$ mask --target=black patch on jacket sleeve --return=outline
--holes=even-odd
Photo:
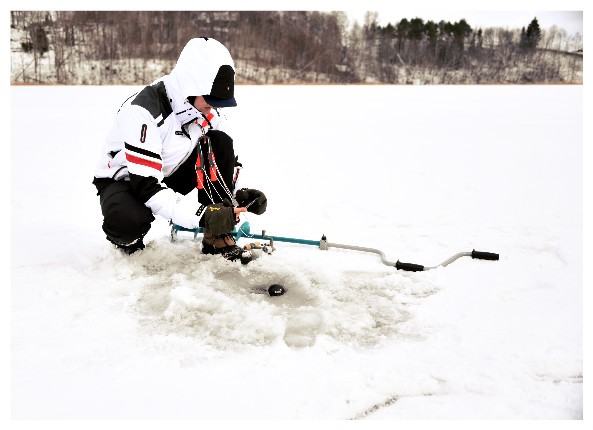
[[[131,103],[131,105],[136,105],[142,107],[148,111],[155,120],[162,114],[162,118],[156,126],[161,126],[166,118],[173,112],[173,110],[166,92],[164,82],[160,81],[155,84],[150,86],[147,86],[139,92]]]
[[[146,177],[130,173],[129,175],[130,183],[132,190],[133,194],[143,203],[145,203],[153,196],[158,192],[166,188],[159,183],[155,177]]]

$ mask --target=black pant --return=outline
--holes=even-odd
[[[133,243],[147,234],[154,219],[152,212],[146,205],[135,196],[128,181],[118,181],[108,178],[95,178],[93,182],[97,188],[102,212],[104,218],[102,227],[109,240],[117,245],[124,246]],[[215,161],[224,182],[232,193],[234,168],[236,163],[232,139],[224,132],[211,130],[207,134],[210,139]],[[198,154],[197,146],[188,159],[171,175],[163,180],[167,186],[175,191],[185,195],[192,191],[198,184],[196,170],[196,162]],[[210,183],[204,178],[204,189],[198,189],[198,200],[202,204],[218,203],[228,197],[219,177]],[[202,144],[201,159],[204,165],[205,175],[210,176],[210,165],[206,146]]]

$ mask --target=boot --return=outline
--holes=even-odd
[[[237,246],[234,237],[229,233],[218,235],[214,235],[208,230],[204,229],[204,235],[202,243],[202,254],[221,254],[226,259],[232,261],[240,259],[242,264],[247,264],[251,259],[251,252],[243,250],[241,247]]]
[[[145,245],[142,237],[133,242],[129,244],[123,244],[116,241],[107,236],[107,240],[114,244],[121,252],[127,255],[131,255],[137,251],[145,249]]]

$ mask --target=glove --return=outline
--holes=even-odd
[[[266,210],[267,206],[267,199],[264,193],[258,190],[254,189],[242,188],[236,192],[235,196],[237,201],[241,207],[245,207],[250,204],[247,208],[248,211],[253,213],[259,215],[263,214]],[[250,202],[255,201],[252,203]]]
[[[236,224],[237,223],[234,211],[234,208],[230,202],[226,199],[221,203],[208,205],[205,209],[203,217],[204,221],[204,228],[210,231],[214,235],[218,235],[231,232]]]

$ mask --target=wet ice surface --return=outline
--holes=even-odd
[[[290,347],[312,346],[319,335],[354,345],[375,345],[389,338],[400,336],[399,325],[409,318],[409,308],[437,290],[429,282],[413,287],[414,281],[405,274],[377,264],[368,272],[339,271],[342,264],[359,262],[359,257],[341,252],[297,249],[289,246],[271,255],[265,255],[245,266],[214,257],[201,255],[199,245],[191,241],[171,243],[159,240],[149,245],[147,249],[133,256],[126,262],[114,261],[120,271],[120,281],[128,285],[137,297],[135,308],[143,322],[151,328],[158,324],[164,332],[197,336],[197,341],[222,349],[241,349],[241,345],[267,345],[282,340]],[[256,294],[274,284],[282,284],[286,290],[285,295],[272,297],[267,294]],[[290,263],[300,258],[310,259],[307,267]],[[313,260],[310,252],[319,253]]]

